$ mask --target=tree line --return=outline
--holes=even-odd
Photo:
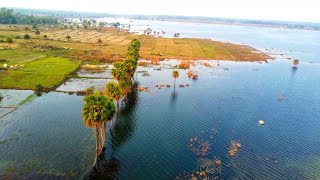
[[[58,24],[59,22],[59,21],[56,17],[46,16],[39,16],[27,15],[15,12],[13,9],[3,8],[1,8],[0,11],[0,24]]]
[[[127,96],[132,90],[134,75],[137,68],[137,62],[139,58],[140,42],[134,38],[129,46],[127,53],[123,62],[114,63],[114,67],[112,70],[112,74],[117,82],[110,82],[106,84],[104,94],[98,91],[94,92],[90,88],[84,100],[85,103],[82,109],[82,115],[84,123],[87,127],[95,129],[96,139],[96,157],[92,167],[96,167],[98,157],[103,151],[105,147],[106,133],[107,129],[106,124],[107,121],[111,121],[110,130],[112,130],[112,120],[115,115],[119,110],[119,101],[126,98]],[[112,102],[116,100],[116,105]]]

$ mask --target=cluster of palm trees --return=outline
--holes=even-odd
[[[112,70],[112,74],[118,82],[110,82],[106,84],[105,95],[98,91],[94,93],[91,90],[84,99],[85,104],[82,109],[82,116],[86,127],[95,129],[96,139],[96,157],[94,162],[93,167],[96,167],[98,157],[102,152],[104,148],[106,137],[106,133],[107,129],[106,124],[107,121],[111,121],[110,130],[112,129],[112,120],[115,115],[119,110],[119,100],[122,98],[126,98],[127,94],[131,91],[132,87],[132,82],[137,66],[137,62],[139,57],[140,43],[138,40],[134,39],[131,43],[129,47],[124,62],[119,62],[114,64],[114,68]],[[116,102],[116,107],[113,101],[115,100]]]
[[[133,82],[133,78],[138,64],[137,62],[139,57],[140,43],[137,39],[133,39],[129,47],[124,61],[120,62],[114,63],[114,67],[111,71],[112,75],[113,75],[114,79],[118,81],[115,85],[118,90],[119,88],[121,98],[126,98],[127,94],[130,93]],[[106,90],[107,91],[108,91],[107,87],[109,87],[107,83]]]

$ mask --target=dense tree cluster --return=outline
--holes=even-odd
[[[13,9],[1,8],[0,11],[0,24],[57,24],[59,23],[58,19],[54,17],[44,16],[37,16],[27,15],[19,13],[14,12],[14,10]]]
[[[129,93],[132,85],[132,80],[137,67],[137,62],[139,57],[140,43],[138,40],[134,39],[131,43],[128,49],[124,62],[120,62],[114,63],[114,67],[112,70],[112,74],[117,81],[118,81],[120,89],[121,89],[121,95],[124,97]]]

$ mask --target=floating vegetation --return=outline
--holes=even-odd
[[[191,71],[188,71],[188,77],[194,79],[198,79],[198,75]]]
[[[76,91],[76,95],[79,96],[85,96],[86,95],[86,91]]]
[[[170,84],[166,84],[166,87],[169,88],[172,86]]]
[[[149,87],[144,87],[140,86],[136,89],[139,91],[149,92]]]
[[[26,103],[30,101],[35,98],[34,94],[29,95],[27,98],[21,101],[21,102],[19,103],[19,106],[24,105]],[[1,95],[0,96],[1,96]],[[1,97],[0,98],[1,98]]]
[[[148,66],[150,63],[146,61],[138,61],[138,65],[141,66]]]
[[[200,165],[194,170],[191,172],[185,172],[175,178],[178,180],[183,179],[221,179],[222,173],[221,166],[222,168],[222,162],[221,160],[216,158],[212,159],[206,159],[200,158],[198,161]]]
[[[141,75],[144,76],[149,76],[151,75],[147,72],[145,72]]]
[[[4,97],[0,92],[0,100],[1,102],[4,98]]]
[[[213,128],[210,130],[203,131],[201,135],[200,136],[191,138],[187,145],[187,148],[191,150],[196,156],[207,156],[209,152],[211,149],[212,143],[210,139],[214,140],[215,135],[216,137],[217,131]]]
[[[161,65],[160,67],[154,68],[154,70],[161,71],[162,70]]]
[[[163,84],[159,84],[155,86],[156,88],[160,89],[165,86]]]
[[[231,141],[231,148],[230,146],[228,153],[229,151],[229,155],[232,157],[236,156],[238,151],[241,147],[241,144],[239,142],[235,141]]]
[[[149,71],[141,70],[143,71],[138,71],[135,73],[145,73]]]
[[[212,66],[212,65],[206,62],[203,62],[202,65],[206,67],[211,68]]]

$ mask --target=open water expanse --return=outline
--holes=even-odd
[[[248,44],[262,51],[270,53],[276,59],[264,62],[198,61],[190,68],[199,75],[199,80],[192,80],[187,77],[187,70],[180,70],[180,76],[177,80],[177,88],[173,90],[172,65],[178,64],[177,60],[164,61],[160,66],[138,67],[137,79],[140,85],[150,87],[150,92],[133,92],[126,102],[122,102],[122,108],[112,132],[108,132],[107,137],[105,156],[99,159],[100,166],[96,175],[91,169],[95,156],[95,136],[93,130],[85,127],[81,115],[84,97],[63,93],[53,92],[34,97],[25,103],[18,103],[34,93],[32,91],[0,90],[5,97],[0,104],[0,113],[0,128],[0,179],[9,178],[94,178],[99,177],[121,179],[161,179],[190,178],[198,172],[206,172],[206,176],[227,179],[320,179],[320,31],[312,31],[224,25],[153,21],[142,21],[132,20],[132,31],[139,31],[148,28],[166,31],[167,37],[174,33],[180,33],[182,37],[197,37]],[[68,81],[57,89],[64,90],[75,90],[93,86],[102,89],[105,83],[112,79],[89,79],[81,78]],[[93,77],[110,76],[109,70],[100,73],[88,74],[83,70],[78,74],[84,77]],[[240,143],[241,146],[233,157],[228,152],[232,147],[232,143]],[[221,170],[211,166],[215,159],[220,159],[222,163]],[[290,58],[297,58],[301,61],[299,67],[294,69]],[[170,88],[164,87],[160,89],[156,88],[157,84],[171,84]],[[258,120],[265,120],[265,126],[259,125]],[[211,66],[205,67],[202,62],[208,62]],[[18,108],[5,116],[13,107]],[[179,87],[180,84],[188,84],[188,87]]]

